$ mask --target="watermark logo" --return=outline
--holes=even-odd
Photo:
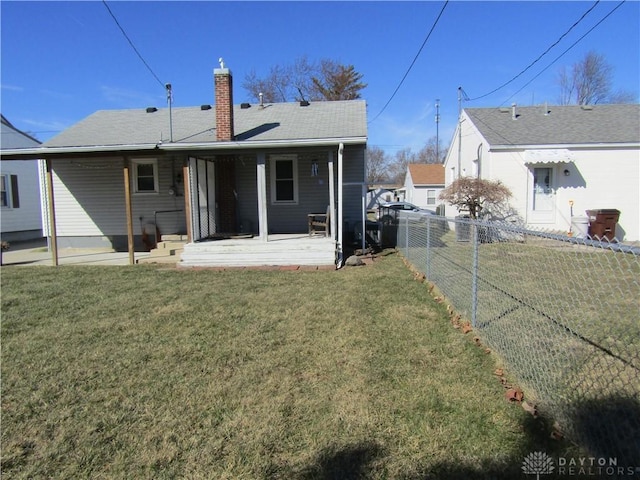
[[[527,455],[522,462],[522,470],[525,475],[536,475],[536,480],[540,480],[541,475],[549,475],[554,473],[558,476],[563,478],[568,477],[592,477],[597,476],[598,478],[613,477],[617,478],[624,477],[632,477],[637,478],[640,473],[640,466],[629,466],[619,465],[617,457],[559,457],[555,459],[544,452],[540,451],[535,451]]]
[[[552,474],[555,468],[553,459],[544,452],[532,452],[524,458],[522,468],[523,472],[528,475],[536,475],[536,480],[540,480],[540,475]]]

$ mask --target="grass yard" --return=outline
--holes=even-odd
[[[431,299],[424,285],[416,282],[397,255],[380,256],[373,265],[333,271],[184,271],[153,266],[117,267],[2,267],[2,478],[55,478],[328,479],[332,478],[413,479],[521,478],[522,459],[532,451],[558,452],[567,446],[550,440],[547,431],[518,406],[505,402],[503,388],[494,375],[494,359],[451,325],[444,307]]]

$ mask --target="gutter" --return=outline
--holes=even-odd
[[[640,148],[640,142],[628,142],[624,143],[621,142],[617,143],[594,143],[572,144],[537,144],[525,145],[527,144],[519,145],[515,144],[511,145],[492,145],[488,151],[491,151],[527,150],[568,149],[582,149],[605,148]]]
[[[139,144],[108,145],[96,146],[44,147],[0,150],[0,160],[24,160],[71,156],[77,156],[85,154],[95,155],[121,153],[144,153],[151,154],[157,152],[176,152],[229,151],[282,148],[309,147],[318,147],[335,146],[340,144],[349,145],[355,145],[366,144],[367,136],[359,137],[287,140],[211,142]]]

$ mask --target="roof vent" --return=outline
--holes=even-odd
[[[147,107],[146,109],[146,113],[153,113],[157,111],[158,109],[155,107]]]
[[[310,105],[310,104],[307,100],[303,100],[298,104],[302,107],[305,107]]]
[[[212,106],[207,104],[204,104],[200,106],[201,111],[204,111],[209,110],[213,107]]]
[[[581,109],[586,111],[590,111],[593,110],[593,105],[581,105]]]
[[[247,109],[251,107],[251,104],[249,103],[241,103],[241,109]]]
[[[502,108],[499,108],[500,113],[509,113],[510,111],[510,109],[505,107],[500,107]]]

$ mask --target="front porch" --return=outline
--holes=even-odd
[[[335,266],[336,260],[336,242],[332,238],[321,235],[310,236],[306,234],[270,234],[266,241],[257,236],[251,237],[240,237],[201,241],[186,244],[181,257],[180,267],[243,267],[266,266]]]

